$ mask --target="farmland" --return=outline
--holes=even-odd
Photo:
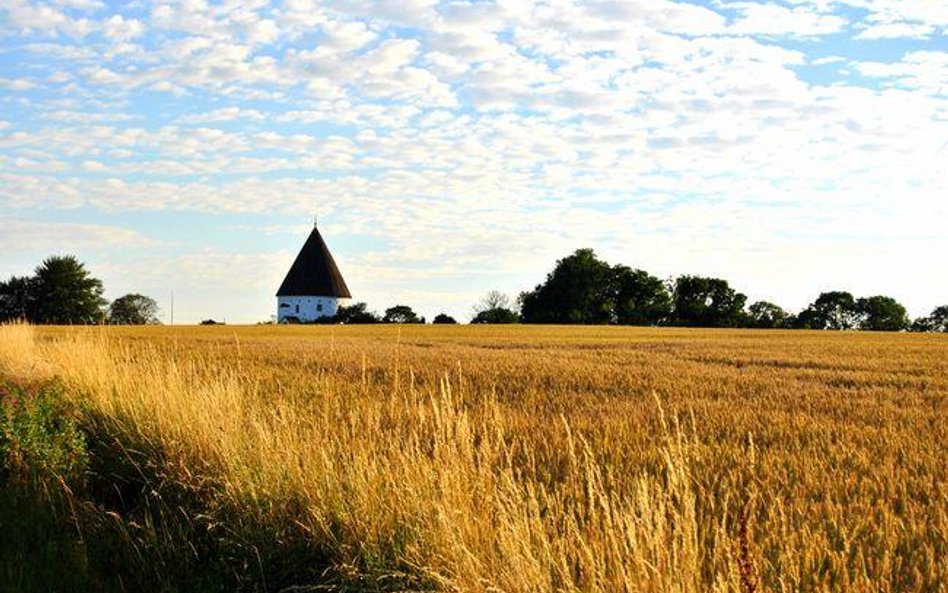
[[[37,490],[81,542],[35,553],[70,559],[89,590],[279,590],[287,586],[320,584],[337,590],[554,591],[948,591],[948,337],[943,335],[584,327],[470,326],[41,328],[0,326],[0,372],[8,381],[3,406],[13,410],[13,388],[37,391],[51,386],[85,441],[78,477],[48,479]],[[6,561],[0,579],[20,579],[26,587],[57,575],[25,575]],[[3,558],[36,558],[13,550],[8,538]]]

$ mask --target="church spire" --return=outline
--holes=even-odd
[[[277,296],[315,296],[342,298],[351,298],[348,288],[326,244],[316,226],[317,220],[314,216],[314,226],[308,238],[286,276],[278,291]]]

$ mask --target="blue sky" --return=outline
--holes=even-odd
[[[266,321],[275,310],[274,293],[316,216],[355,298],[379,310],[399,302],[430,316],[445,311],[465,319],[480,296],[494,288],[514,295],[540,281],[556,260],[579,247],[592,247],[603,257],[668,277],[685,273],[723,276],[752,299],[769,299],[795,311],[829,288],[895,296],[917,316],[948,302],[948,277],[938,267],[948,249],[948,2],[941,0],[879,0],[496,2],[248,0],[129,2],[0,0],[0,276],[28,273],[47,254],[75,253],[105,283],[110,299],[135,290],[156,297],[167,317],[173,291],[176,321],[191,322],[210,317],[235,322]]]

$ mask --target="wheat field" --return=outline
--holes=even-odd
[[[452,326],[45,328],[0,326],[0,373],[23,383],[59,377],[93,448],[92,469],[115,483],[86,504],[119,534],[150,579],[187,572],[166,590],[203,590],[192,577],[212,561],[225,564],[235,591],[327,583],[341,590],[420,590],[527,593],[559,592],[948,591],[948,336],[931,335],[588,327]],[[134,480],[114,468],[135,467]]]

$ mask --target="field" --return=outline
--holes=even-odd
[[[51,393],[64,419],[38,424],[56,433],[68,456],[7,437],[6,507],[49,516],[23,527],[6,513],[0,578],[13,590],[73,590],[278,591],[292,585],[322,585],[324,590],[563,592],[948,591],[948,336],[827,332],[782,332],[598,327],[398,326],[55,328],[4,326],[0,328],[0,371],[9,385],[0,392],[9,426],[25,394]],[[43,458],[54,469],[39,477],[22,467]],[[80,449],[73,434],[60,434],[66,424],[77,427]]]

